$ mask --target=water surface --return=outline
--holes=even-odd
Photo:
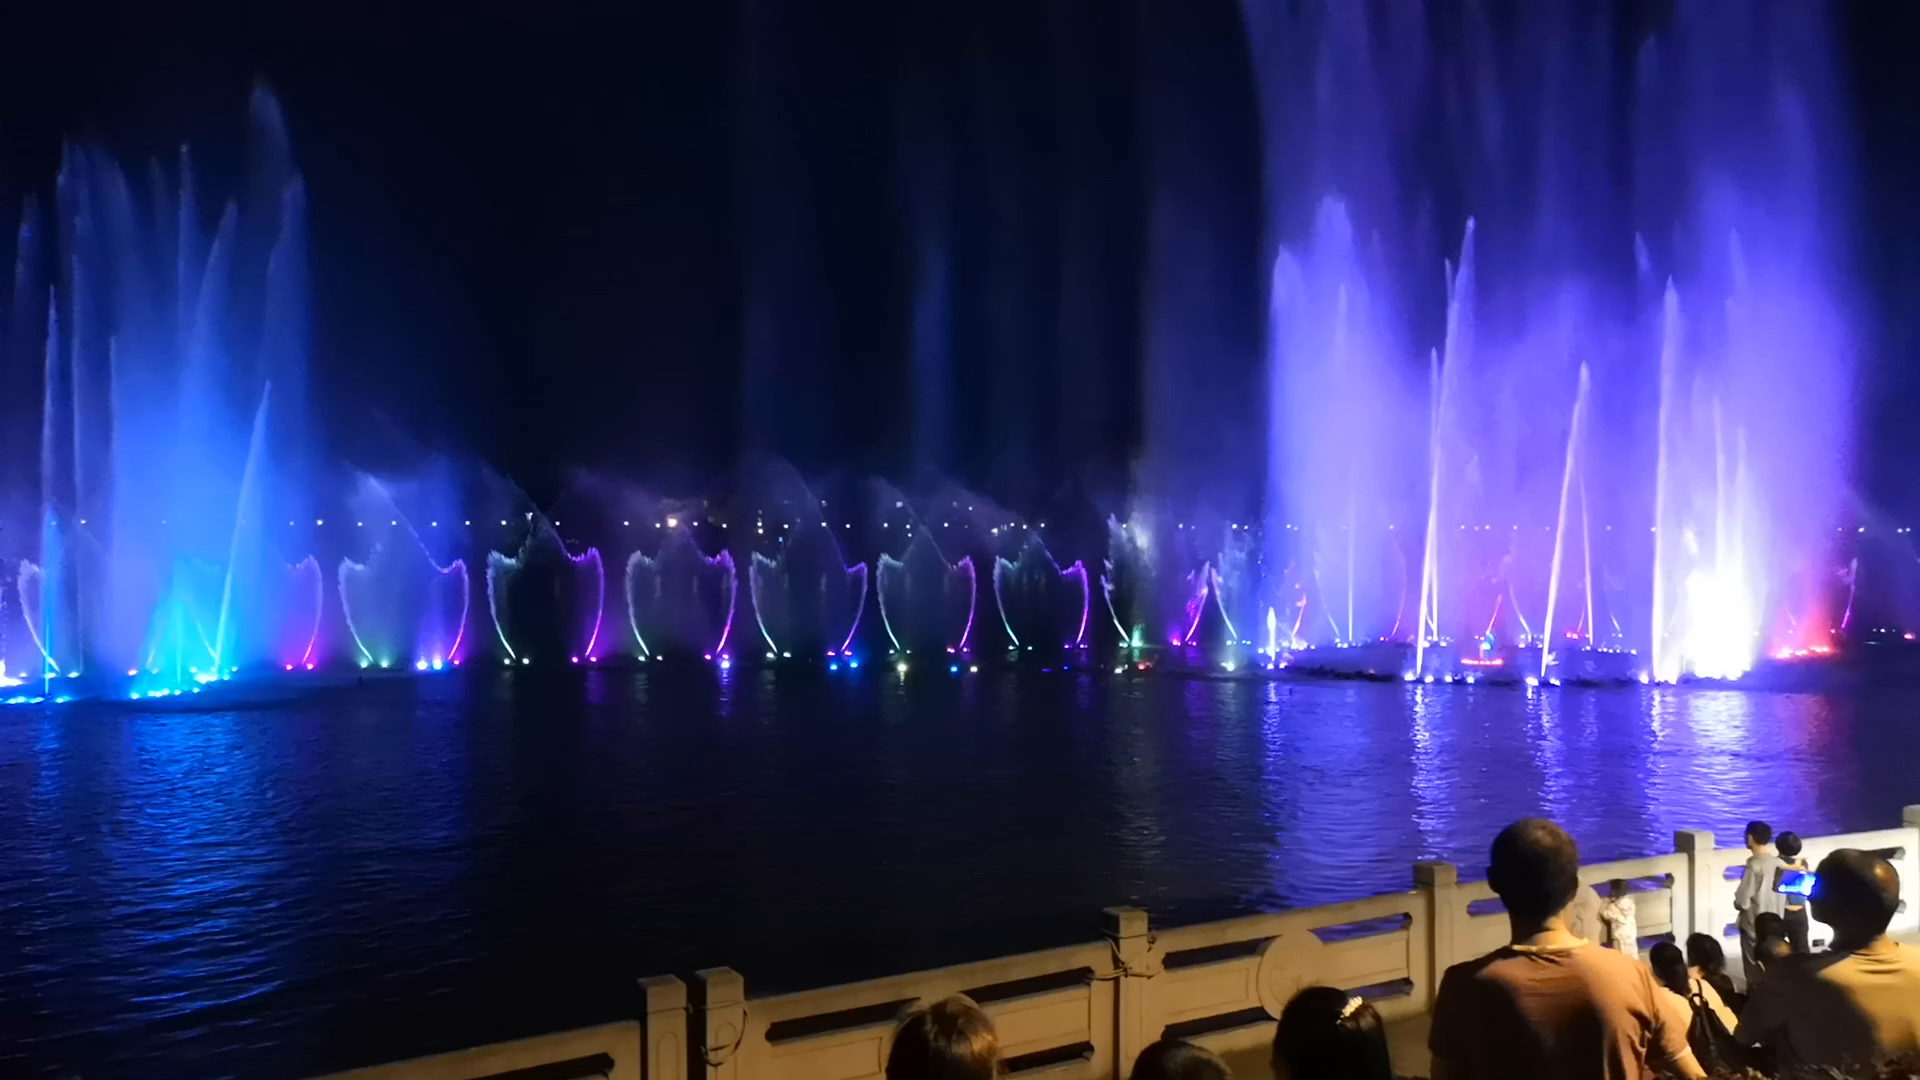
[[[1632,688],[1558,690],[1038,672],[896,675],[871,668],[835,676],[817,671],[472,672],[323,689],[303,698],[214,711],[156,711],[100,702],[0,712],[0,932],[10,944],[0,976],[0,1074],[301,1075],[635,1015],[638,976],[730,964],[754,992],[798,988],[1096,937],[1105,905],[1140,904],[1163,923],[1330,901],[1408,886],[1414,859],[1449,859],[1479,877],[1491,832],[1514,817],[1545,812],[1572,829],[1589,861],[1670,850],[1674,830],[1707,827],[1731,843],[1751,816],[1808,834],[1890,827],[1920,795],[1920,733],[1897,687],[1824,695]]]

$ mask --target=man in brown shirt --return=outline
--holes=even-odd
[[[1429,1038],[1433,1080],[1641,1080],[1665,1074],[1695,1080],[1706,1076],[1688,1047],[1686,1029],[1674,1026],[1663,1009],[1650,970],[1641,962],[1572,934],[1564,915],[1577,890],[1578,852],[1571,837],[1545,819],[1525,819],[1505,828],[1492,845],[1488,882],[1507,909],[1513,943],[1478,959],[1453,966],[1445,974],[1435,1001]]]
[[[1820,863],[1811,900],[1814,917],[1832,928],[1834,936],[1828,952],[1793,955],[1771,967],[1740,1018],[1736,1038],[1745,1043],[1761,1043],[1774,1053],[1777,1063],[1786,1068],[1868,1066],[1889,1058],[1920,1054],[1920,949],[1893,941],[1886,932],[1900,905],[1900,881],[1895,867],[1874,852],[1839,848]]]

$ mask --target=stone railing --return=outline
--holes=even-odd
[[[690,988],[672,975],[643,979],[644,1015],[637,1019],[341,1073],[356,1080],[567,1080],[598,1075],[623,1080],[719,1080],[868,1080],[881,1076],[896,1022],[913,1006],[960,992],[974,998],[993,1016],[1012,1073],[1055,1080],[1114,1080],[1125,1075],[1139,1050],[1162,1035],[1179,1035],[1227,1055],[1268,1045],[1275,1018],[1295,989],[1323,983],[1366,995],[1388,1021],[1426,1012],[1445,968],[1504,944],[1507,921],[1485,882],[1461,883],[1450,863],[1415,863],[1412,890],[1343,903],[1181,927],[1151,928],[1145,910],[1108,908],[1101,938],[1088,943],[796,993],[750,998],[742,975],[726,967],[695,972]],[[1674,853],[1582,867],[1582,881],[1601,886],[1616,878],[1632,882],[1641,935],[1685,938],[1696,930],[1732,939],[1734,885],[1747,855],[1744,848],[1715,848],[1712,833],[1677,833]],[[1895,934],[1920,935],[1920,806],[1910,806],[1897,829],[1805,839],[1804,856],[1813,863],[1838,847],[1883,851],[1899,869],[1904,905],[1893,927]],[[1811,933],[1817,946],[1828,934],[1818,922]]]

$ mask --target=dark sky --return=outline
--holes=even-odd
[[[313,386],[336,453],[379,466],[417,445],[477,456],[551,499],[568,465],[609,466],[669,490],[699,488],[746,450],[777,450],[811,473],[836,468],[906,477],[925,463],[1021,502],[1045,498],[1022,474],[1119,476],[1139,430],[1137,365],[1149,179],[1172,150],[1221,215],[1221,265],[1250,271],[1217,299],[1222,347],[1257,346],[1261,315],[1258,123],[1230,0],[740,0],[615,4],[328,0],[258,3],[14,0],[4,15],[8,57],[0,66],[0,206],[47,186],[64,134],[98,134],[130,159],[190,143],[213,178],[238,172],[248,86],[262,76],[281,97],[310,192],[317,335]],[[1920,340],[1920,164],[1914,4],[1864,1],[1841,5],[1843,73],[1861,151],[1854,259],[1869,292],[1868,485],[1881,503],[1915,503],[1904,417],[1920,402],[1920,377],[1909,360]],[[916,319],[940,315],[951,324],[950,431],[918,434],[908,419]],[[955,285],[947,312],[915,309],[916,235],[943,239]],[[1058,424],[1065,394],[1096,400]]]

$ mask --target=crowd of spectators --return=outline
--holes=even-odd
[[[1737,990],[1718,940],[1696,933],[1684,944],[1659,939],[1642,960],[1628,883],[1612,882],[1606,901],[1578,881],[1578,851],[1572,838],[1550,821],[1528,818],[1504,829],[1492,844],[1487,880],[1507,910],[1510,943],[1447,970],[1436,995],[1428,1039],[1432,1080],[1650,1080],[1657,1077],[1799,1077],[1920,1080],[1920,949],[1892,940],[1886,932],[1899,908],[1899,877],[1887,860],[1872,852],[1841,848],[1820,861],[1810,897],[1780,891],[1781,870],[1807,870],[1798,838],[1755,821],[1746,829],[1750,858],[1736,894],[1744,981]],[[1302,990],[1287,1003],[1276,1027],[1270,1064],[1275,1080],[1395,1080],[1383,1019],[1367,1001],[1340,989],[1318,985]],[[988,1014],[964,997],[953,997],[914,1012],[897,1032],[886,1066],[886,1080],[998,1080],[1004,1073],[999,1044]],[[1146,1047],[1131,1066],[1130,1080],[1233,1080],[1223,1058],[1194,1043],[1165,1038]],[[1810,921],[1832,928],[1825,950],[1809,951]]]

